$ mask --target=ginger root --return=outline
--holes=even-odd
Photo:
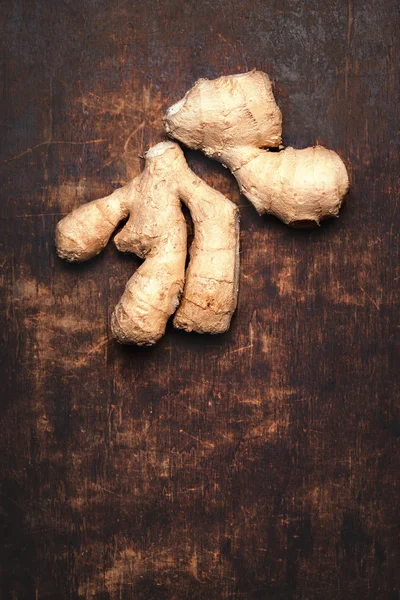
[[[298,150],[289,147],[279,152],[270,152],[264,148],[275,148],[281,145],[282,123],[281,112],[274,99],[271,82],[265,73],[255,70],[244,74],[224,76],[214,80],[200,79],[181,100],[168,109],[163,120],[165,129],[169,136],[180,141],[190,148],[202,150],[206,155],[222,163],[230,169],[237,180],[241,191],[254,205],[259,214],[268,213],[274,215],[290,226],[318,225],[321,220],[337,215],[349,184],[348,176],[344,163],[336,153],[319,146]]]
[[[120,342],[141,345],[153,345],[164,335],[168,319],[176,311],[183,291],[182,303],[175,317],[174,326],[191,331],[218,333],[228,329],[232,315],[236,307],[238,287],[238,211],[234,204],[207,185],[190,170],[179,146],[172,142],[162,142],[147,151],[145,168],[141,175],[107,197],[93,201],[76,209],[58,223],[56,231],[56,245],[59,256],[69,261],[82,262],[96,255],[105,247],[118,224],[129,215],[127,223],[115,237],[114,242],[120,251],[134,253],[145,260],[128,282],[121,298],[112,315],[111,328],[113,336]],[[187,244],[186,224],[180,205],[181,199],[189,206],[195,226],[195,235],[184,287]]]
[[[239,215],[237,207],[221,194],[208,186],[189,169],[179,145],[170,141],[159,143],[147,152],[144,171],[130,183],[106,197],[89,203],[75,210],[57,225],[56,244],[59,256],[70,261],[80,262],[91,258],[102,250],[121,221],[128,218],[127,223],[115,237],[114,242],[120,251],[134,253],[145,260],[128,282],[121,298],[112,315],[111,328],[113,336],[121,343],[152,345],[163,336],[169,317],[176,311],[173,323],[176,328],[203,333],[221,333],[228,329],[237,304],[239,257]],[[271,82],[265,73],[254,70],[248,73],[198,81],[185,97],[167,110],[163,120],[168,135],[220,162],[231,170],[238,182],[241,191],[253,204],[260,214],[268,213],[293,226],[318,225],[323,219],[337,215],[349,184],[345,165],[337,154],[320,146],[298,150],[289,147],[281,151],[282,116],[273,95]],[[187,247],[186,223],[180,205],[181,200],[186,204],[191,214],[195,230],[188,267],[185,274]],[[268,148],[279,150],[272,153]]]

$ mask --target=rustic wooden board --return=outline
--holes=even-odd
[[[2,280],[2,519],[4,523],[1,585],[4,598],[105,599],[394,599],[399,598],[399,386],[395,348],[399,244],[399,7],[396,0],[375,3],[358,0],[221,0],[209,1],[11,0],[2,3]],[[169,328],[164,340],[154,349],[121,348],[110,339],[110,314],[138,260],[120,255],[112,245],[90,263],[72,267],[57,258],[52,244],[56,222],[76,205],[106,194],[140,171],[143,151],[163,137],[159,116],[199,78],[245,71],[256,66],[274,79],[276,98],[284,114],[284,144],[301,147],[319,142],[339,152],[351,172],[352,188],[339,219],[312,231],[293,231],[272,218],[259,218],[226,170],[196,153],[187,153],[192,169],[242,207],[240,303],[229,334],[218,337],[190,335]]]

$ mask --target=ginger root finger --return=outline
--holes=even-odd
[[[337,215],[349,185],[348,175],[344,163],[337,154],[320,146],[298,150],[288,148],[279,152],[270,152],[264,148],[279,146],[281,141],[282,123],[281,113],[273,97],[271,82],[266,74],[257,71],[223,77],[213,80],[199,80],[183,99],[168,109],[163,120],[166,133],[191,148],[200,149],[208,156],[222,163],[230,169],[237,180],[242,192],[254,205],[260,214],[266,213],[274,215],[289,225],[300,226],[319,224],[321,220]]]
[[[56,242],[57,252],[60,257],[70,262],[83,262],[97,255],[107,244],[110,238],[120,221],[127,217],[129,213],[129,185],[117,190],[107,197],[90,202],[81,206],[62,219],[56,226]]]
[[[234,175],[239,185],[241,193],[252,202],[259,214],[272,214],[288,225],[299,227],[319,225],[322,220],[337,216],[349,184],[347,172],[343,162],[336,153],[321,146],[317,146],[298,150],[289,147],[279,152],[270,152],[259,150],[259,154],[247,163],[235,170]]]
[[[237,207],[220,193],[212,189],[199,178],[190,172],[188,176],[182,179],[180,185],[180,196],[189,209],[193,220],[195,231],[194,239],[190,249],[190,260],[186,275],[186,279],[183,297],[173,321],[175,327],[200,333],[221,333],[227,331],[237,304],[239,265],[239,212]]]
[[[113,313],[111,323],[112,336],[121,343],[152,346],[164,335],[167,322],[169,318],[175,311],[179,303],[179,299],[182,292],[186,249],[182,249],[178,252],[164,254],[162,259],[157,255],[147,259],[137,270],[127,283],[125,290]]]

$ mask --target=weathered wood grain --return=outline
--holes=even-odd
[[[395,337],[398,333],[399,181],[399,7],[397,2],[258,0],[177,1],[11,0],[2,4],[1,172],[2,180],[2,410],[1,433],[3,549],[1,584],[3,598],[108,599],[390,599],[399,598],[399,384]],[[284,143],[300,147],[320,142],[340,153],[351,171],[352,188],[340,218],[313,231],[293,231],[272,218],[259,218],[226,170],[196,153],[188,153],[189,165],[207,181],[240,205],[242,218],[240,302],[230,332],[220,337],[189,335],[169,328],[166,337],[153,349],[121,348],[110,339],[110,314],[138,260],[122,256],[111,246],[89,263],[73,267],[57,259],[53,245],[55,223],[73,207],[110,192],[142,168],[139,155],[163,137],[159,116],[199,78],[244,71],[256,67],[266,71],[275,81],[276,98],[284,114]]]

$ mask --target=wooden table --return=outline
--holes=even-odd
[[[289,599],[399,599],[399,366],[395,351],[398,309],[399,208],[399,6],[395,0],[374,3],[357,0],[218,0],[212,1],[9,0],[3,3],[1,147],[2,197],[2,412],[1,431],[3,554],[1,583],[4,599]],[[340,153],[351,172],[352,187],[339,218],[315,230],[292,230],[271,217],[260,218],[239,192],[233,177],[221,166],[192,151],[187,154],[191,168],[241,207],[241,267],[239,307],[228,334],[216,337],[182,333],[169,326],[162,342],[152,349],[119,346],[110,338],[110,315],[139,259],[119,254],[112,244],[97,258],[83,265],[68,265],[56,257],[53,240],[56,222],[78,204],[108,194],[142,169],[141,153],[163,138],[160,115],[198,79],[254,69],[265,70],[274,81],[276,99],[284,114],[284,144],[299,147],[320,143]]]

